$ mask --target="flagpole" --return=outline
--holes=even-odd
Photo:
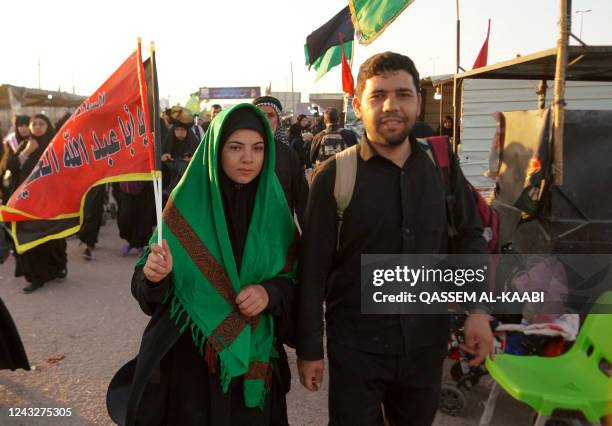
[[[154,138],[152,142],[155,148],[155,154],[156,158],[155,165],[155,174],[153,182],[154,190],[157,225],[157,243],[161,248],[163,240],[162,232],[163,228],[162,223],[162,187],[161,166],[157,160],[160,154],[158,151],[159,145],[158,141],[159,133],[158,125],[159,115],[159,101],[156,74],[155,47],[154,42],[150,42],[151,66],[152,71],[151,74],[153,80],[151,85],[153,92],[153,110],[152,114],[153,118],[153,129],[152,133]]]
[[[460,69],[460,23],[459,4],[459,0],[456,0],[456,73],[459,73]]]
[[[294,91],[294,87],[293,68],[293,63],[291,60],[290,64],[291,68],[291,98],[292,102],[291,109],[292,114],[295,114],[295,110]]]

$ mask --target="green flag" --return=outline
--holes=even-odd
[[[315,81],[317,81],[327,72],[334,67],[341,64],[342,60],[342,48],[340,44],[338,44],[327,49],[324,54],[317,58],[312,65],[312,66],[317,72]],[[352,58],[353,40],[344,43],[344,48],[348,59]],[[307,65],[309,61],[308,50],[307,45],[305,45],[305,53]]]
[[[186,103],[185,107],[190,110],[193,114],[200,114],[201,112],[200,103],[199,99],[196,94],[192,94],[190,97],[189,101]]]
[[[349,4],[353,25],[358,35],[360,43],[365,45],[369,44],[382,34],[387,27],[396,19],[405,8],[412,4],[414,0],[349,0]]]

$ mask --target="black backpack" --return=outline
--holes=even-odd
[[[331,157],[346,149],[349,145],[339,131],[331,131],[326,129],[322,138],[319,145],[318,154],[316,158],[316,164],[321,163]]]

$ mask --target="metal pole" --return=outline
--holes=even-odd
[[[291,99],[292,103],[291,108],[291,112],[294,113],[295,111],[294,91],[293,70],[293,64],[291,61]]]
[[[460,95],[462,80],[458,80],[456,76],[453,81],[453,142],[454,152],[459,155],[461,141],[461,137],[459,123],[461,118],[460,113]]]
[[[460,29],[459,0],[456,0],[456,73],[459,73],[460,67]]]
[[[580,25],[579,38],[582,39],[582,34],[583,22],[584,14],[591,12],[591,9],[586,9],[588,10],[578,10],[574,13],[582,15],[581,16]]]
[[[553,165],[554,185],[563,185],[563,152],[564,122],[565,102],[564,98],[566,71],[568,56],[568,50],[569,36],[571,24],[571,0],[560,0],[559,36],[557,44],[556,70],[555,75],[554,91],[553,114]]]
[[[442,135],[443,123],[442,116],[443,118],[443,104],[444,100],[443,91],[443,84],[439,85],[440,91],[441,96],[442,94],[442,98],[438,101],[440,102],[439,111],[439,126],[440,132],[439,130],[439,135]]]

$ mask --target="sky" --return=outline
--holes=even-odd
[[[306,68],[303,47],[307,36],[347,5],[346,0],[242,0],[159,2],[136,0],[110,0],[95,2],[65,0],[49,1],[29,1],[27,9],[17,1],[2,1],[2,7],[0,84],[39,87],[38,59],[42,89],[72,91],[74,85],[77,94],[88,95],[97,89],[135,48],[137,37],[142,37],[145,56],[150,40],[155,42],[161,96],[185,104],[189,94],[201,87],[260,86],[263,90],[270,82],[273,91],[291,91],[291,63],[293,67],[293,86],[307,102],[307,93],[339,93],[341,89],[341,72],[338,66],[315,84],[315,72]],[[486,36],[487,20],[491,19],[489,64],[554,47],[558,36],[559,0],[459,0],[461,27],[461,66],[470,69]],[[389,50],[408,55],[414,60],[422,76],[453,73],[455,69],[456,0],[416,0],[388,28],[382,35],[369,46],[356,45],[352,71],[356,77],[359,65],[373,54]],[[612,45],[612,0],[573,0],[573,33],[580,33],[580,10],[592,10],[583,14],[582,39],[590,45]]]

